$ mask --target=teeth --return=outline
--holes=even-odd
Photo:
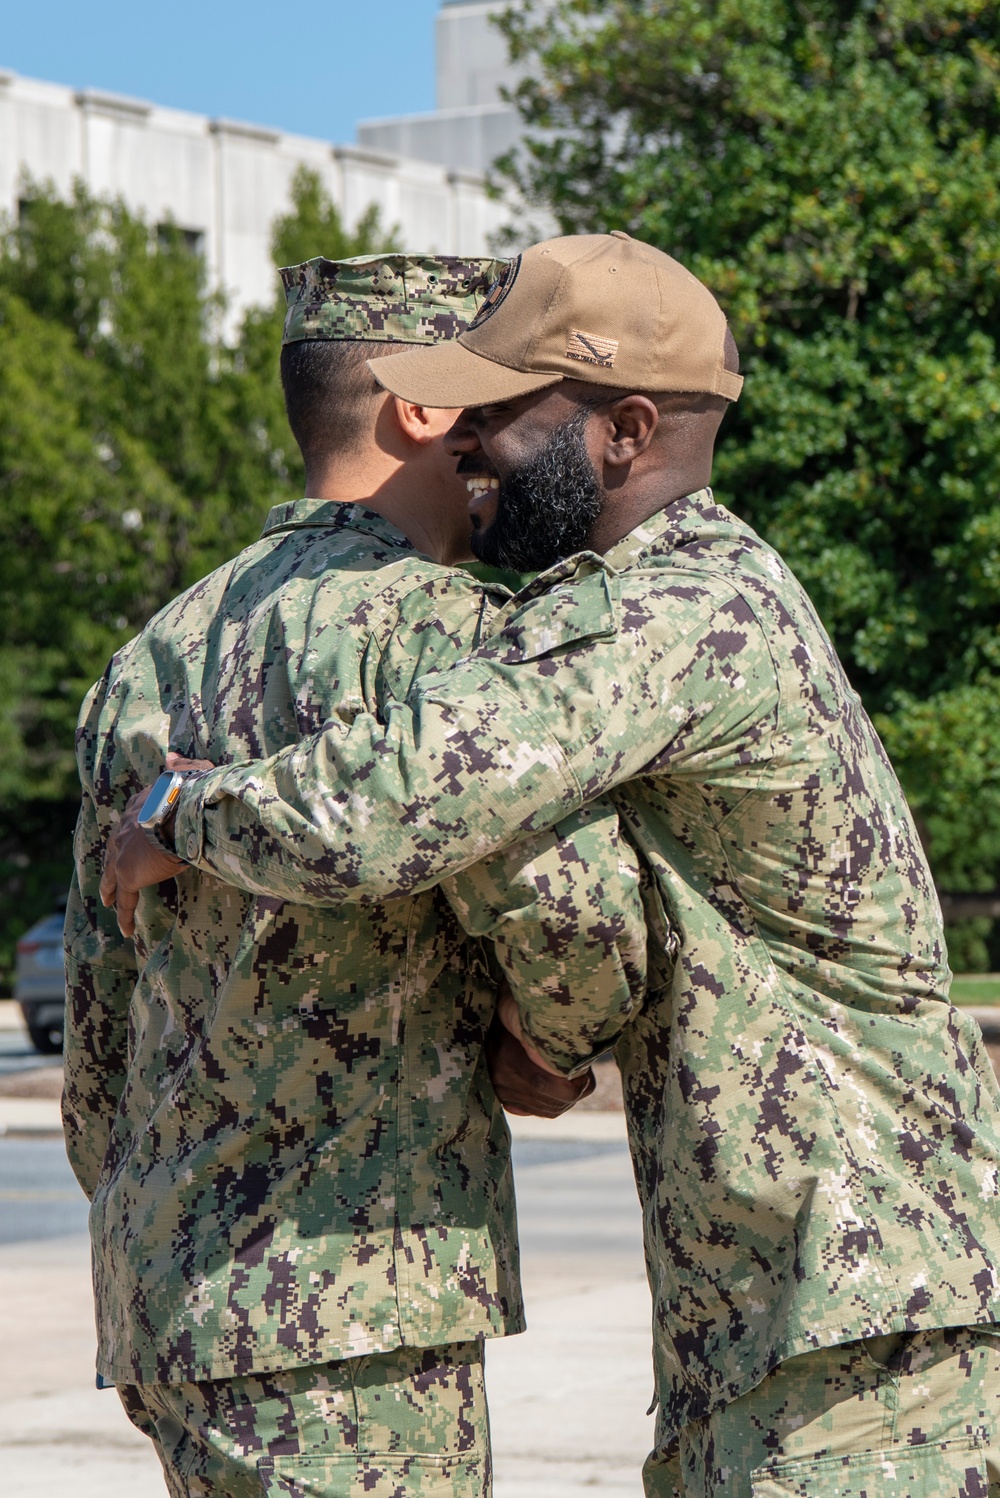
[[[476,475],[467,479],[466,489],[474,497],[479,498],[493,490],[499,490],[499,478],[485,475]]]

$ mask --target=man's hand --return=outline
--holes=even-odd
[[[503,986],[497,1004],[497,1015],[502,1024],[519,1043],[535,1066],[554,1077],[565,1079],[562,1074],[535,1048],[523,1031],[519,1008],[508,986]]]
[[[183,858],[178,858],[139,827],[138,814],[151,789],[149,785],[131,798],[117,827],[113,827],[105,851],[105,868],[100,879],[100,898],[105,906],[113,905],[118,918],[118,928],[123,936],[135,936],[135,909],[139,902],[139,892],[152,884],[161,884],[186,868]],[[210,759],[189,759],[171,749],[166,757],[167,770],[212,770],[216,767]]]
[[[101,900],[105,907],[115,906],[120,932],[127,937],[133,936],[135,927],[134,916],[140,890],[173,877],[188,866],[163,846],[159,846],[139,824],[137,818],[149,791],[148,787],[131,798],[118,823],[109,836],[100,886]]]
[[[511,996],[504,994],[486,1037],[487,1064],[495,1093],[508,1113],[555,1119],[592,1092],[596,1085],[592,1069],[570,1080],[558,1073],[534,1051],[529,1051],[519,1038],[520,1024],[516,1004]],[[516,1023],[517,1034],[511,1032]]]
[[[105,907],[115,906],[120,932],[127,937],[134,935],[134,916],[140,890],[173,877],[188,865],[154,840],[138,823],[138,814],[149,792],[149,786],[131,798],[121,818],[109,837],[100,887],[101,900]],[[168,751],[165,768],[169,771],[209,770],[215,767],[210,761],[189,759]]]
[[[217,767],[214,763],[206,759],[198,759],[182,756],[173,751],[167,751],[164,768],[168,772],[179,772],[208,771]]]

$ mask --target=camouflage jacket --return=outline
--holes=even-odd
[[[395,528],[364,508],[308,500],[273,510],[262,540],[172,603],[116,657],[84,705],[77,743],[84,795],[76,842],[77,877],[67,917],[68,1006],[64,1113],[70,1159],[91,1201],[101,1374],[121,1382],[200,1380],[520,1330],[522,1322],[508,1132],[481,1059],[501,967],[520,998],[563,1018],[573,997],[572,1046],[599,1050],[615,1038],[642,992],[645,935],[634,854],[619,838],[614,808],[600,805],[427,893],[331,909],[289,902],[269,889],[266,859],[255,860],[254,894],[194,872],[141,897],[134,949],[97,899],[103,841],[129,795],[159,772],[166,747],[220,761],[271,753],[334,720],[345,723],[406,692],[415,673],[447,664],[474,646],[496,602],[474,579],[421,558]]]
[[[536,831],[598,794],[612,791],[662,902],[646,1007],[619,1044],[655,1307],[655,1348],[662,1437],[752,1387],[776,1362],[815,1348],[897,1330],[997,1321],[1000,1307],[1000,1096],[975,1023],[947,1004],[949,977],[937,895],[906,804],[883,750],[804,592],[771,548],[703,491],[671,504],[600,557],[586,553],[556,566],[524,591],[500,631],[466,661],[419,683],[407,702],[392,703],[384,728],[369,718],[330,730],[266,762],[235,768],[184,788],[177,840],[206,869],[265,853],[277,883],[350,899],[422,887],[524,831]],[[528,1005],[527,1026],[557,1060],[563,1058]],[[680,942],[673,968],[671,928]]]

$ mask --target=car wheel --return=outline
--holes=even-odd
[[[44,1055],[56,1055],[61,1053],[63,1049],[63,1029],[61,1025],[51,1024],[40,1026],[29,1025],[28,1030],[31,1041],[37,1051]]]

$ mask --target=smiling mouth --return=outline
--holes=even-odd
[[[467,478],[466,485],[468,491],[474,499],[479,499],[491,492],[499,489],[499,481],[497,477],[484,474],[476,474]]]

